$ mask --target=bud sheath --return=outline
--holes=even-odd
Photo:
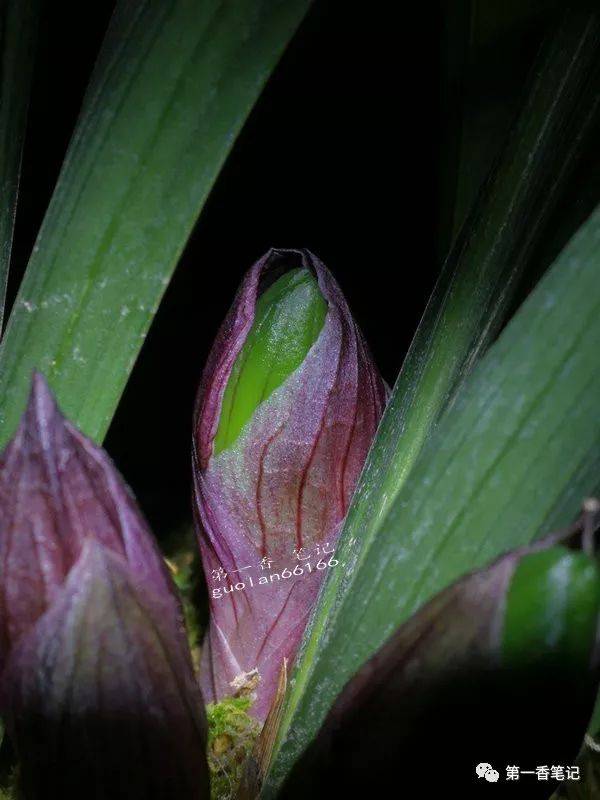
[[[308,251],[271,250],[247,273],[214,345],[205,370],[197,402],[194,429],[194,483],[201,552],[211,595],[211,622],[204,649],[202,688],[211,701],[232,693],[231,683],[238,675],[258,668],[260,679],[253,713],[262,720],[268,712],[283,659],[293,659],[324,574],[337,566],[333,557],[335,543],[358,477],[384,407],[386,390],[337,284],[324,266]]]
[[[53,797],[70,800],[92,797],[102,800],[150,800],[176,795],[181,800],[200,800],[208,796],[203,705],[188,650],[180,605],[159,551],[129,491],[104,452],[71,426],[61,415],[42,377],[36,374],[29,404],[20,426],[0,461],[0,633],[1,639],[0,708],[20,760],[21,792],[25,800]]]

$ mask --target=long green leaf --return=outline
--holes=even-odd
[[[598,69],[599,16],[568,12],[542,53],[520,115],[497,168],[462,236],[450,255],[402,369],[355,494],[339,544],[346,571],[332,571],[323,590],[295,670],[294,687],[288,697],[278,743],[284,740],[321,648],[321,638],[334,624],[335,615],[351,587],[354,574],[367,566],[370,550],[377,545],[377,530],[402,487],[438,419],[501,324],[516,281],[528,263],[529,256],[584,138],[596,115],[598,98],[594,96],[591,78]],[[290,765],[275,765],[275,784]]]
[[[34,57],[33,53],[38,21],[39,0],[7,0],[0,5],[0,335],[3,323],[5,297],[12,244],[22,151],[23,147]]]
[[[443,122],[442,129],[439,186],[439,222],[437,232],[437,252],[441,263],[445,258],[453,240],[460,172],[460,156],[462,144],[463,130],[465,75],[467,71],[471,23],[473,12],[473,0],[457,0],[453,3],[442,7],[441,86],[441,110]]]
[[[378,529],[397,496],[442,413],[497,330],[505,314],[513,286],[528,263],[528,257],[579,150],[580,143],[596,116],[598,100],[594,80],[598,72],[599,13],[567,12],[541,54],[521,112],[494,174],[445,266],[401,372],[350,508],[338,549],[346,569],[331,572],[308,629],[286,701],[275,751],[284,746],[274,765],[267,787],[267,794],[277,786],[307,741],[297,730],[311,731],[305,720],[306,692],[316,691],[312,678],[322,662],[324,640],[338,626],[337,614],[354,590],[354,578],[364,570],[369,574],[373,549],[379,548]],[[323,705],[310,712],[318,723],[331,700],[319,693]],[[340,672],[348,678],[361,660],[349,661],[349,669]],[[295,736],[288,738],[293,725]]]
[[[497,169],[476,206],[459,241],[447,261],[401,371],[347,523],[357,530],[375,529],[399,491],[437,419],[457,391],[457,387],[496,334],[519,279],[527,267],[529,257],[580,149],[581,142],[597,117],[600,98],[590,79],[599,72],[600,13],[568,13],[542,54],[534,72],[534,80]]]
[[[180,254],[211,187],[252,106],[308,6],[310,0],[121,0],[115,12],[54,194],[17,299],[0,353],[0,439],[5,442],[21,413],[32,368],[37,367],[46,373],[67,416],[96,440],[103,437],[154,314]]]
[[[595,491],[600,482],[600,372],[597,367],[600,350],[600,207],[566,248],[475,371],[458,400],[444,416],[382,524],[367,559],[348,578],[334,616],[335,625],[314,625],[306,650],[302,680],[292,685],[291,699],[282,728],[281,749],[265,794],[267,798],[314,734],[333,700],[346,681],[401,623],[434,594],[468,570],[483,565],[502,552],[530,541],[542,532],[564,525],[577,511],[583,497]],[[352,543],[347,543],[339,555],[341,572],[352,563]]]
[[[486,0],[471,0],[472,8],[469,48],[464,79],[464,94],[462,100],[462,124],[453,224],[454,235],[458,233],[492,165],[519,108],[519,91],[526,76],[526,59],[529,46],[523,46],[531,37],[532,31],[541,30],[545,22],[555,14],[548,0],[540,1],[491,3]]]

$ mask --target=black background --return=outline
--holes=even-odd
[[[544,33],[552,22],[551,3],[532,2],[515,23],[498,24],[482,38],[461,93],[449,79],[445,45],[449,21],[460,3],[397,4],[386,2],[361,4],[338,0],[317,0],[253,111],[207,203],[151,329],[104,444],[136,494],[157,535],[164,540],[173,530],[190,524],[190,454],[191,416],[194,394],[208,350],[244,271],[271,246],[310,248],[328,265],[343,289],[388,383],[393,383],[436,278],[448,243],[447,220],[440,210],[454,153],[453,126],[464,102],[485,134],[466,163],[474,190],[483,164],[489,163],[517,107],[524,82]],[[113,4],[99,0],[85,4],[45,4],[24,159],[9,295],[13,300],[60,168]],[[598,193],[589,191],[590,159],[595,157],[594,147],[571,179],[570,188],[554,219],[583,218]],[[522,4],[490,0],[490,8],[515,8]],[[545,241],[537,260],[545,266],[551,247]]]

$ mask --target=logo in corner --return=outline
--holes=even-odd
[[[475,770],[478,778],[485,778],[486,782],[494,783],[499,780],[499,772],[493,769],[492,765],[486,762],[481,762],[476,766]]]

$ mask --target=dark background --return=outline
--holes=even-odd
[[[192,399],[208,350],[244,271],[271,246],[310,248],[329,266],[341,285],[388,383],[393,383],[432,288],[448,243],[451,219],[443,210],[446,196],[453,196],[458,123],[464,107],[472,117],[471,142],[460,201],[463,213],[514,115],[526,76],[550,18],[550,3],[485,2],[474,25],[470,77],[462,87],[455,81],[456,56],[448,56],[448,42],[463,14],[463,0],[408,7],[382,2],[366,7],[341,0],[317,0],[251,115],[205,207],[150,332],[107,437],[106,446],[137,495],[159,537],[189,523],[189,451]],[[86,4],[45,4],[25,152],[9,296],[13,299],[60,168],[90,74],[114,3],[100,0]]]
[[[456,81],[457,62],[447,49],[464,7],[462,0],[418,4],[372,3],[367,5],[338,0],[317,0],[246,124],[197,224],[137,362],[105,443],[161,540],[190,525],[190,443],[193,396],[212,340],[245,270],[270,247],[309,247],[328,265],[342,287],[388,383],[394,381],[437,276],[455,226],[447,210],[447,199],[458,195],[458,221],[464,216],[507,131],[541,40],[553,21],[555,3],[538,0],[488,0],[479,4],[464,82]],[[13,300],[63,159],[114,3],[97,0],[84,4],[46,3],[35,72],[8,299]],[[536,275],[597,199],[600,174],[593,141],[543,238],[533,271],[520,289],[521,300]],[[460,185],[455,184],[461,118],[464,153]]]

